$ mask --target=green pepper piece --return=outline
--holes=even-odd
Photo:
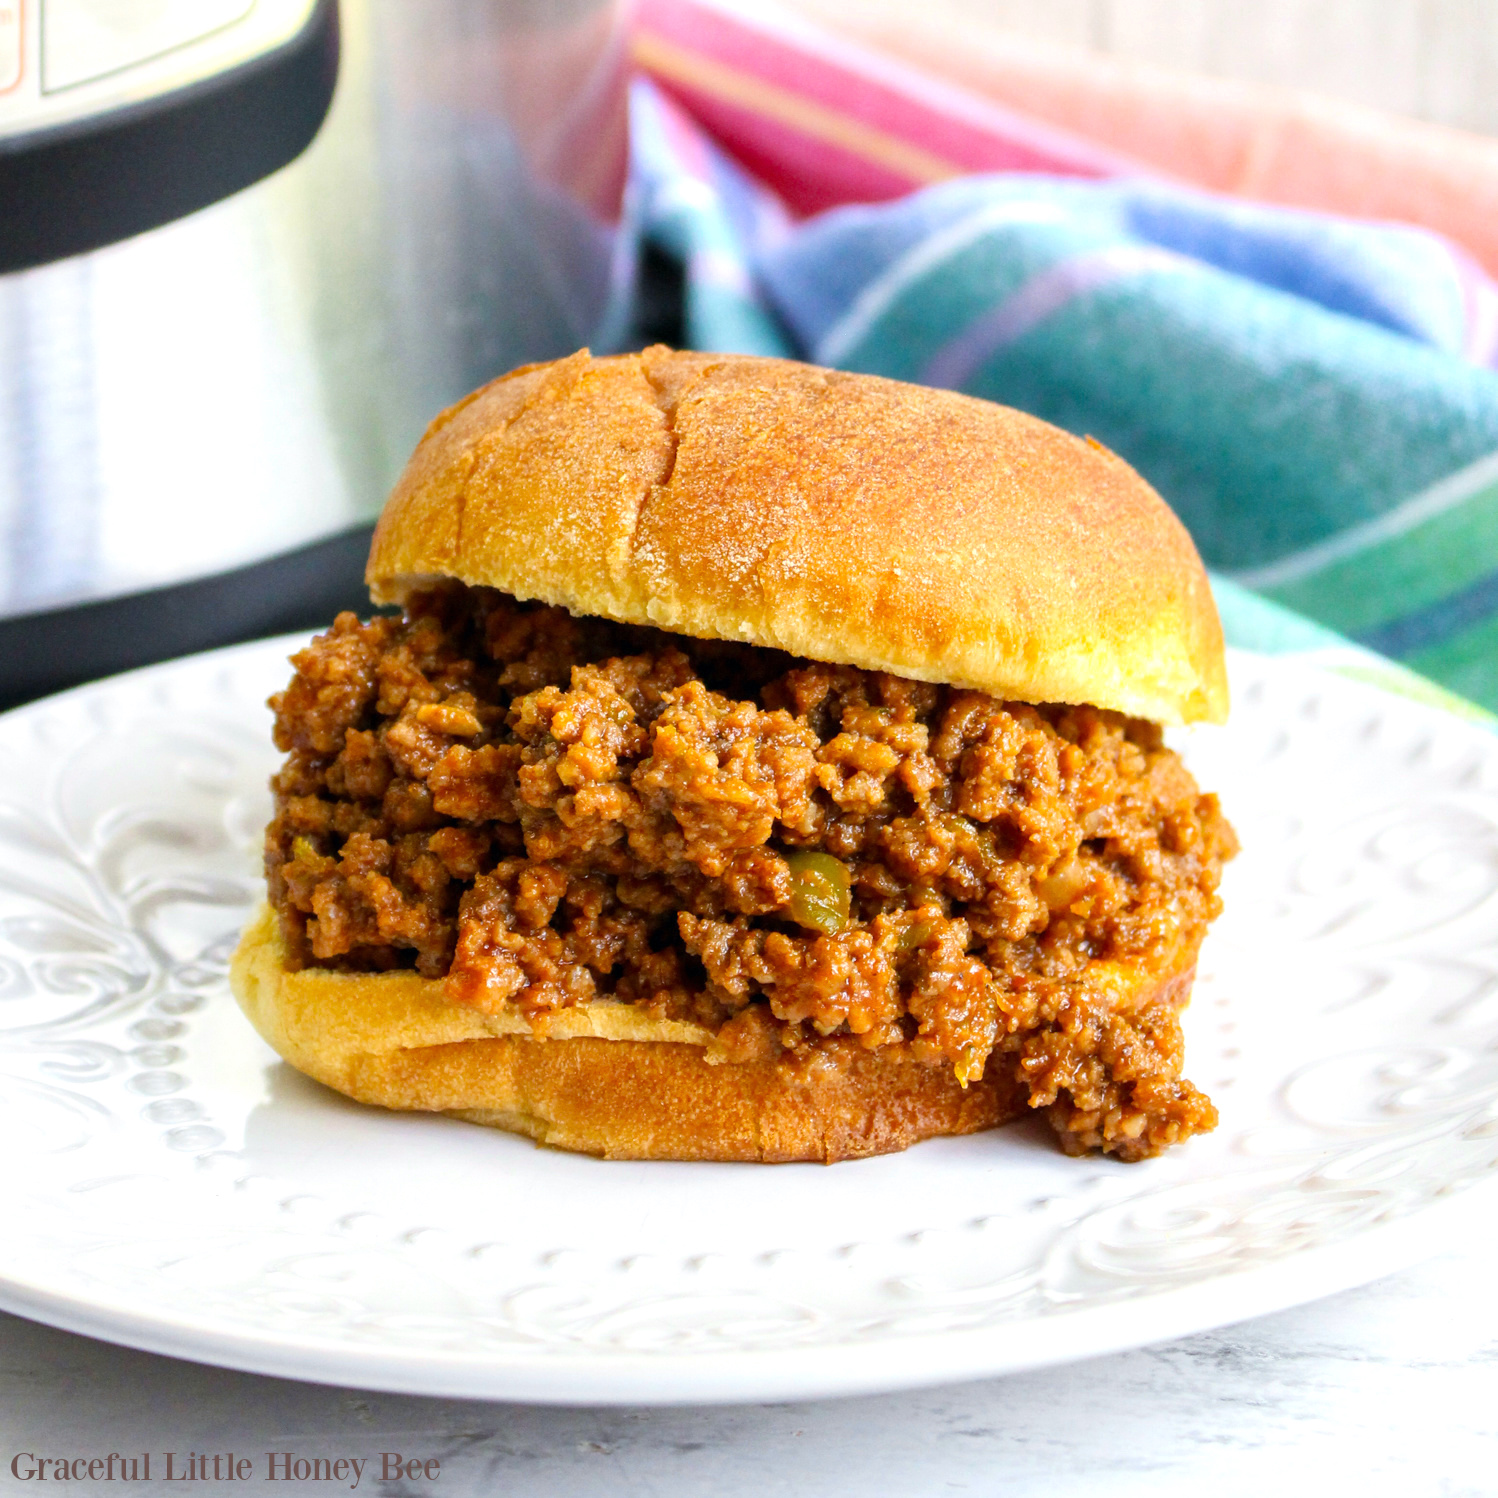
[[[834,856],[823,852],[796,850],[785,855],[792,877],[792,887],[788,908],[791,918],[800,925],[829,934],[843,929],[850,920],[851,879],[847,866]]]
[[[918,921],[909,926],[901,933],[896,942],[896,950],[903,952],[913,951],[928,942],[933,934],[931,925],[923,921]]]

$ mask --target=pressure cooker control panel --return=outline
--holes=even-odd
[[[339,45],[337,0],[0,0],[0,274],[104,246],[213,203],[285,165],[309,143],[326,113],[336,80]]]
[[[70,123],[104,112],[140,103],[204,80],[279,47],[303,30],[316,0],[0,0],[0,139]]]

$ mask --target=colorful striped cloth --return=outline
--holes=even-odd
[[[1287,606],[1368,650],[1389,654],[1475,701],[1498,708],[1498,376],[1485,366],[1494,352],[1469,262],[1430,232],[1255,205],[1133,175],[1101,179],[1077,168],[954,177],[903,196],[838,208],[800,222],[713,142],[683,104],[642,83],[634,94],[631,204],[637,225],[687,266],[687,341],[699,347],[796,354],[826,363],[957,388],[1019,406],[1108,443],[1141,468],[1184,518],[1224,585],[1224,615],[1242,643],[1273,637],[1332,650],[1332,636],[1303,631],[1241,590]],[[835,94],[825,76],[811,71],[825,109]],[[822,157],[822,193],[831,192],[832,168]]]
[[[799,215],[853,201],[872,202],[898,197],[916,187],[982,170],[1027,170],[1104,177],[1142,166],[1126,156],[970,95],[773,9],[735,5],[731,0],[637,0],[632,49],[636,62],[730,153]]]
[[[921,6],[864,5],[861,0],[810,0],[815,11],[833,12],[839,35],[828,42],[839,54],[854,37],[1038,122],[1100,141],[1184,182],[1269,202],[1413,223],[1444,234],[1465,247],[1491,274],[1498,275],[1498,138],[1414,120],[1308,92],[1182,72],[1031,40],[978,20],[936,16]],[[1493,10],[1467,7],[1473,42],[1482,46],[1492,34]],[[1464,12],[1450,5],[1424,9],[1428,18],[1443,10],[1448,25]],[[1356,26],[1358,6],[1349,8],[1341,25]]]

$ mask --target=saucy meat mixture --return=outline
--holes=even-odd
[[[542,1031],[549,1013],[605,996],[709,1028],[728,1062],[775,1057],[795,1067],[833,1066],[851,1047],[901,1046],[967,1084],[993,1066],[1013,1069],[1073,1153],[1092,1147],[1138,1159],[1216,1123],[1213,1104],[1181,1076],[1180,983],[1219,904],[1219,872],[1237,845],[1213,795],[1203,795],[1154,725],[1090,707],[1019,705],[971,691],[589,619],[448,583],[412,598],[403,617],[361,621],[349,613],[294,657],[295,678],[272,702],[282,752],[265,862],[291,965],[362,971],[414,968],[480,1011],[516,1006]]]

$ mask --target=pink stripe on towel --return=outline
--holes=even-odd
[[[661,88],[681,102],[726,149],[782,196],[793,210],[805,214],[847,202],[886,200],[933,181],[975,171],[1024,170],[1094,178],[1141,171],[1138,163],[1093,143],[932,79],[876,52],[781,16],[747,13],[719,0],[641,0],[636,18],[635,57]]]

